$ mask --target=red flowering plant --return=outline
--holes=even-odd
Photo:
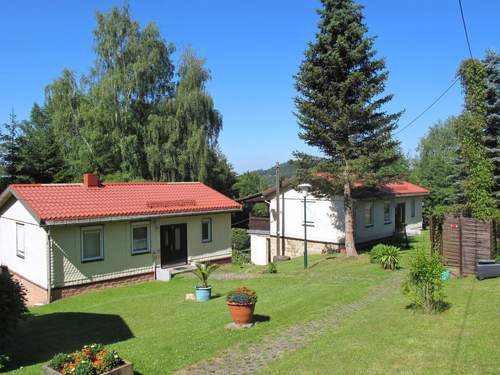
[[[257,303],[257,295],[255,291],[249,288],[245,287],[241,287],[229,292],[227,296],[227,302],[240,305],[251,305]]]
[[[69,354],[62,353],[55,355],[48,365],[50,367],[64,375],[97,375],[102,374],[122,364],[123,360],[118,355],[115,351],[109,350],[104,347],[100,344],[94,344],[90,345],[86,345],[79,351]]]

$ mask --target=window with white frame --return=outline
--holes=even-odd
[[[211,218],[202,219],[201,225],[202,227],[202,236],[201,240],[205,243],[213,241],[212,240],[212,220]]]
[[[384,224],[390,224],[391,222],[391,203],[389,202],[384,202]]]
[[[417,200],[413,199],[411,201],[411,209],[410,207],[411,213],[411,217],[415,217],[416,213],[416,201]]]
[[[90,227],[81,227],[81,246],[82,252],[81,256],[82,262],[102,260],[104,259],[103,248],[103,230],[102,226],[94,226]]]
[[[131,223],[131,236],[132,234],[131,243],[131,251],[133,255],[135,254],[150,253],[150,227],[148,222],[142,222],[140,223]]]
[[[25,258],[25,228],[24,224],[20,223],[16,223],[16,255],[21,258]]]
[[[374,207],[374,203],[372,202],[365,202],[364,209],[364,222],[365,226],[370,227],[368,226],[373,226]]]

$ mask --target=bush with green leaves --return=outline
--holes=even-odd
[[[250,245],[250,237],[245,229],[239,228],[232,228],[232,264],[243,265],[250,262],[250,251],[249,253]]]
[[[240,228],[233,228],[232,231],[232,248],[235,250],[245,250],[250,248],[250,237],[247,232],[246,229]]]
[[[7,341],[11,334],[16,328],[19,322],[25,315],[28,311],[26,304],[26,292],[20,283],[12,278],[11,274],[6,269],[2,268],[0,270],[0,368],[4,367],[8,359],[6,351],[7,349]]]
[[[269,262],[267,266],[267,273],[274,274],[278,272],[276,263],[272,262]]]
[[[370,261],[373,263],[380,263],[383,268],[389,270],[397,270],[400,266],[401,256],[401,252],[399,248],[395,246],[388,245],[382,244],[378,244],[371,249],[370,256]]]
[[[445,305],[444,281],[442,279],[442,274],[445,270],[441,257],[438,252],[429,253],[421,248],[413,257],[410,262],[409,270],[406,279],[403,284],[403,291],[412,300],[412,307],[421,309],[426,313],[430,313],[438,311]]]

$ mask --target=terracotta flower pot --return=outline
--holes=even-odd
[[[228,302],[227,303],[233,322],[236,324],[248,324],[252,323],[253,319],[253,315],[255,307],[255,304],[245,304],[245,305]]]

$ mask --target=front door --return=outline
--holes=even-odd
[[[406,215],[405,210],[405,203],[399,203],[396,205],[395,214],[395,231],[398,232],[402,232],[404,228]]]
[[[162,268],[169,266],[178,265],[187,263],[187,224],[177,224],[173,225],[164,225],[160,227],[161,244],[161,264]]]

